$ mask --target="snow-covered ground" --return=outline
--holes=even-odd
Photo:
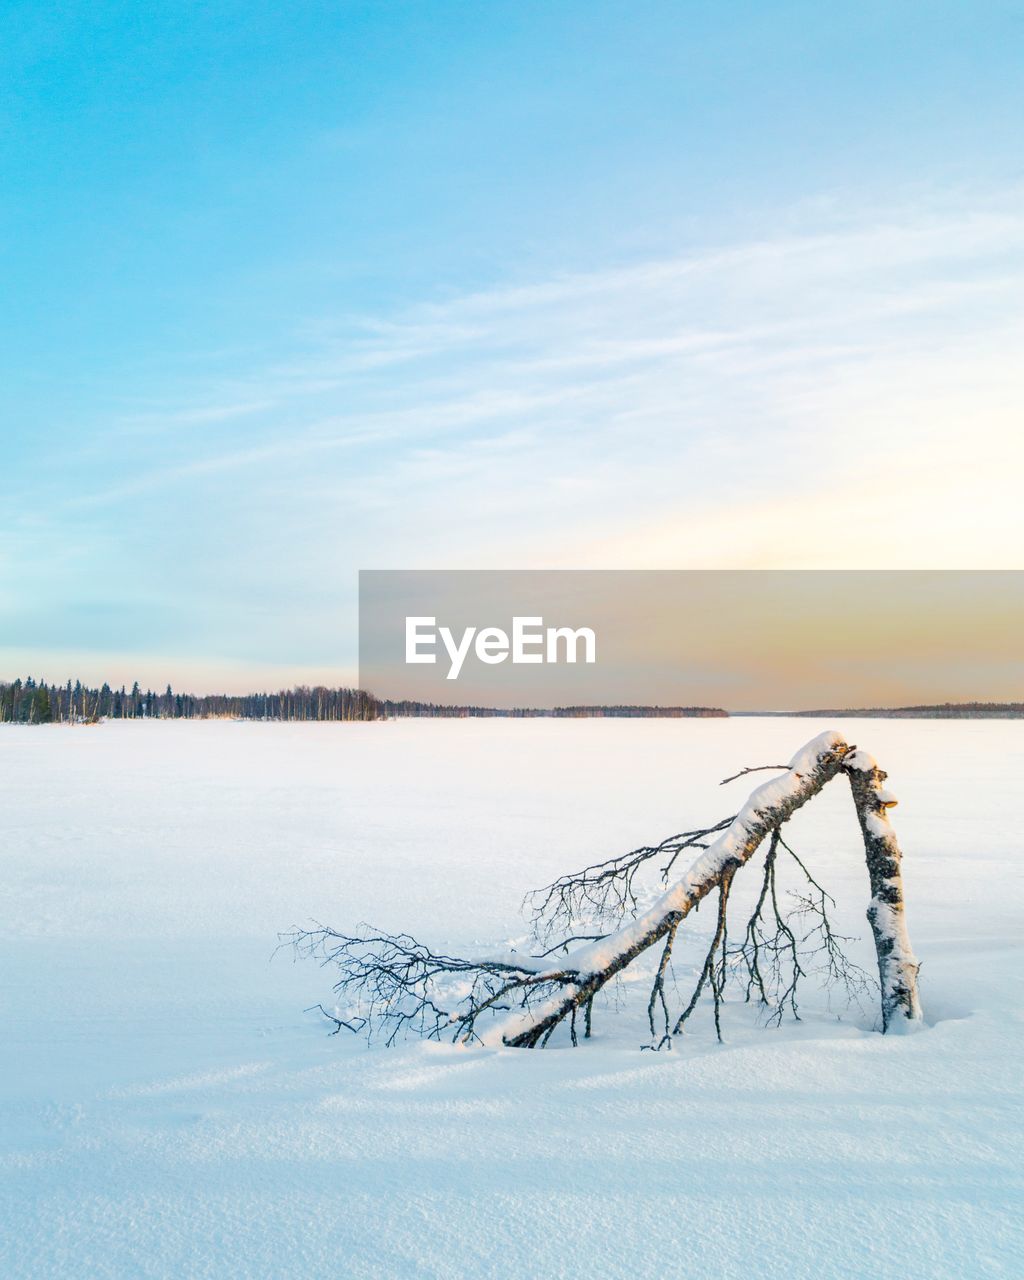
[[[726,721],[495,721],[337,725],[150,723],[0,729],[0,991],[0,1275],[7,1277],[815,1277],[930,1278],[1022,1275],[1022,905],[1020,806],[1024,723],[738,719]],[[405,929],[452,950],[507,944],[523,933],[517,907],[524,892],[567,870],[734,812],[757,777],[718,787],[738,767],[782,760],[826,726],[876,754],[901,802],[892,817],[904,850],[910,936],[921,960],[926,1029],[916,1036],[883,1039],[863,1016],[841,1021],[812,999],[803,1022],[766,1030],[740,1001],[729,1004],[720,1047],[705,1009],[672,1053],[645,1053],[642,1008],[627,987],[596,1013],[594,1041],[536,1052],[412,1044],[390,1051],[334,1036],[305,1007],[329,996],[328,974],[274,950],[278,931],[311,919]],[[839,902],[842,925],[863,937],[856,954],[868,965],[867,884],[848,788],[840,779],[795,819],[792,834]],[[684,991],[712,926],[709,912],[690,918],[675,973]]]

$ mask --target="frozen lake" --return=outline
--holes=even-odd
[[[0,1069],[0,1274],[6,1277],[557,1276],[965,1277],[1021,1274],[1022,839],[1018,812],[1024,763],[1024,722],[737,720],[692,721],[420,721],[343,725],[167,722],[0,728],[0,969],[4,1031]],[[328,973],[274,951],[278,932],[314,917],[346,929],[366,920],[454,951],[506,945],[522,936],[521,896],[565,871],[735,812],[758,776],[719,788],[719,780],[743,767],[782,760],[827,726],[876,754],[900,803],[892,818],[903,848],[910,935],[919,958],[927,1029],[914,1037],[881,1038],[856,1011],[843,1021],[809,998],[804,1022],[765,1029],[740,1001],[729,1002],[721,1047],[704,1009],[672,1053],[643,1053],[644,1017],[627,989],[595,1013],[595,1039],[577,1050],[497,1051],[410,1043],[391,1052],[338,1036],[304,1008],[330,997]],[[837,900],[843,930],[861,935],[856,957],[871,966],[863,853],[846,782],[838,779],[792,823],[793,839]],[[687,920],[676,971],[683,991],[713,926],[708,912]]]

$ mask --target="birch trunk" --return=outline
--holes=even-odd
[[[846,767],[864,843],[872,895],[867,914],[874,938],[878,962],[883,1031],[907,1031],[922,1023],[922,1013],[917,984],[919,964],[912,950],[906,925],[901,869],[902,854],[887,813],[898,801],[883,786],[887,776],[868,753],[857,750],[848,757]]]

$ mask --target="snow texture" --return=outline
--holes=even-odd
[[[1023,1143],[1019,1061],[1023,1050],[1020,836],[1012,818],[1024,755],[1024,725],[1014,722],[839,722],[848,740],[869,743],[898,790],[906,911],[922,967],[926,1029],[905,1039],[876,1034],[873,1011],[841,1013],[807,994],[802,1022],[766,1029],[738,998],[727,1002],[720,1047],[705,1008],[672,1052],[644,1053],[647,976],[633,975],[597,1003],[592,1042],[537,1051],[410,1044],[388,1052],[326,1029],[305,1007],[330,998],[328,973],[273,953],[277,931],[310,919],[404,929],[454,954],[525,946],[516,909],[524,891],[593,860],[726,814],[741,802],[746,780],[716,785],[741,765],[785,759],[809,725],[806,720],[413,722],[363,725],[172,723],[0,730],[4,807],[0,838],[0,972],[4,1034],[0,1046],[0,1270],[2,1277],[510,1277],[892,1278],[1014,1277],[1020,1274]],[[841,932],[860,935],[855,958],[873,968],[863,848],[847,784],[836,779],[787,828],[837,902]],[[676,943],[679,991],[688,991],[714,926],[710,912],[687,918]],[[737,903],[759,880],[753,867],[736,876]]]

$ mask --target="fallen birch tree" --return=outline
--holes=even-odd
[[[568,875],[528,897],[539,954],[506,953],[469,959],[434,952],[410,936],[365,930],[350,936],[323,925],[294,930],[284,941],[339,972],[334,988],[339,1004],[333,1011],[318,1006],[335,1027],[381,1036],[389,1045],[407,1031],[430,1038],[531,1048],[545,1045],[563,1024],[573,1044],[591,1033],[595,996],[642,955],[660,946],[647,1009],[652,1048],[671,1047],[707,989],[712,995],[716,1028],[721,1038],[720,1011],[728,979],[738,977],[746,996],[778,1021],[787,1009],[797,1018],[797,987],[812,966],[828,986],[837,983],[854,993],[870,989],[869,977],[848,959],[829,919],[829,896],[785,840],[782,831],[791,816],[841,773],[848,778],[864,843],[871,897],[867,913],[876,949],[882,1032],[913,1030],[923,1018],[917,988],[918,963],[911,948],[905,923],[899,847],[887,812],[897,801],[884,787],[886,776],[869,754],[847,744],[837,732],[826,732],[803,746],[780,774],[756,788],[735,816]],[[689,914],[717,891],[716,923],[709,949],[689,1002],[673,1018],[666,981],[678,932]],[[728,904],[735,876],[768,840],[760,891],[739,943],[728,938]],[[780,857],[793,859],[806,881],[794,912],[785,912],[780,905],[775,878]],[[644,908],[638,877],[654,864],[666,888]],[[683,854],[700,850],[686,870],[672,882],[671,875]]]

